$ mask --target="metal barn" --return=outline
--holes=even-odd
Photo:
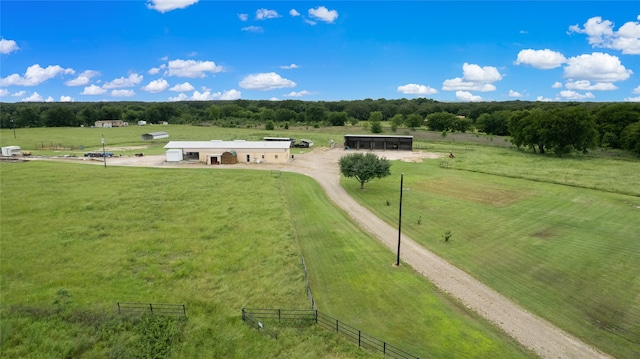
[[[413,151],[413,136],[363,135],[355,135],[349,134],[344,136],[344,148],[347,149],[381,150],[406,150]]]

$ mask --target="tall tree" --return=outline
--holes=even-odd
[[[454,124],[456,117],[454,114],[446,112],[436,112],[438,113],[433,113],[427,116],[427,126],[430,130],[435,131],[449,131],[453,129]]]
[[[406,126],[410,128],[412,130],[419,128],[423,125],[424,121],[424,120],[421,115],[413,113],[414,114],[409,114],[405,120],[405,122]]]
[[[45,127],[64,127],[75,126],[79,125],[78,121],[74,112],[70,107],[66,106],[58,105],[60,106],[55,106],[46,111],[45,116]]]
[[[640,121],[629,125],[622,131],[621,138],[622,145],[624,149],[631,151],[640,156]]]
[[[397,128],[401,126],[404,122],[404,116],[401,114],[399,113],[395,115],[390,119],[391,127],[392,132],[396,132]]]
[[[390,161],[383,157],[381,158],[374,154],[369,152],[365,153],[354,153],[342,156],[339,161],[340,172],[346,177],[349,178],[354,177],[360,184],[360,189],[364,189],[364,184],[374,179],[383,178],[390,175]]]
[[[543,131],[544,141],[548,148],[552,149],[557,155],[561,156],[574,150],[580,151],[586,153],[588,149],[595,147],[597,139],[597,132],[595,128],[595,121],[587,109],[583,106],[571,106],[562,108],[555,109],[550,112],[543,123]]]
[[[369,120],[370,131],[373,133],[382,133],[382,127],[381,123],[383,116],[383,115],[381,111],[374,111],[370,113]]]
[[[326,117],[326,113],[324,108],[317,105],[313,106],[311,106],[306,110],[305,117],[307,122],[317,124],[324,122],[324,121]]]
[[[328,119],[331,126],[344,126],[348,119],[348,116],[346,112],[342,111],[343,112],[330,112],[328,116]]]
[[[509,119],[512,113],[511,111],[503,110],[502,111],[498,111],[488,114],[489,113],[484,113],[479,116],[476,121],[476,128],[481,131],[485,133],[490,135],[505,136],[509,134],[508,127]]]
[[[30,105],[25,107],[20,108],[18,112],[18,127],[39,127],[43,126],[43,122],[41,117],[37,109],[39,108],[35,105]]]
[[[208,109],[208,118],[210,121],[214,121],[220,119],[221,115],[221,111],[219,106],[215,105],[211,105]]]

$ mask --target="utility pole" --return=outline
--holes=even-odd
[[[399,209],[398,230],[398,240],[397,259],[396,266],[400,266],[400,255],[401,237],[401,233],[402,213],[402,209],[403,187],[403,181],[404,173],[401,174],[400,191]]]
[[[107,166],[106,155],[105,148],[105,144],[104,135],[101,135],[101,141],[103,149],[103,153],[102,153],[104,164],[105,169]]]

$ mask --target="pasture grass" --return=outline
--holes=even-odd
[[[636,195],[638,188],[638,163],[624,160],[610,165],[601,159],[594,159],[592,163],[603,163],[601,167],[590,165],[590,159],[568,159],[546,158],[544,164],[537,159],[527,161],[524,155],[497,148],[476,148],[468,151],[458,151],[448,167],[441,167],[441,159],[425,160],[421,163],[392,162],[391,177],[368,183],[362,191],[355,180],[342,178],[341,183],[348,193],[390,224],[397,227],[398,217],[400,173],[404,173],[403,216],[402,223],[403,232],[421,244],[531,311],[595,346],[619,358],[630,358],[640,356],[640,265],[640,198]],[[598,178],[606,179],[611,175],[624,182],[605,191],[592,189],[602,185]],[[571,173],[564,184],[554,174],[564,172]],[[444,236],[448,230],[453,234],[446,243]]]
[[[157,342],[145,340],[137,322],[125,320],[115,315],[117,301],[186,304],[188,320],[172,339],[171,358],[199,358],[203,356],[220,358],[295,357],[371,357],[367,353],[343,341],[320,334],[312,327],[282,329],[281,340],[276,341],[245,325],[240,318],[241,307],[309,308],[298,251],[278,181],[262,172],[246,172],[103,167],[35,161],[24,163],[0,163],[1,182],[0,257],[1,357],[58,357],[95,358],[146,357]]]
[[[1,320],[0,357],[28,357],[123,358],[127,357],[220,358],[360,358],[379,357],[317,327],[289,327],[266,323],[281,333],[276,341],[241,323],[241,307],[309,308],[299,254],[303,252],[311,274],[311,284],[322,311],[421,357],[530,357],[509,338],[433,287],[428,281],[407,268],[391,269],[392,254],[353,225],[345,214],[332,206],[318,185],[307,177],[285,173],[280,177],[261,171],[108,167],[36,161],[24,163],[1,163],[0,278]],[[115,314],[117,301],[187,304],[187,321],[121,317]]]

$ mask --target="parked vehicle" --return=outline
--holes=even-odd
[[[110,152],[88,152],[84,154],[84,157],[112,157],[114,153]]]

